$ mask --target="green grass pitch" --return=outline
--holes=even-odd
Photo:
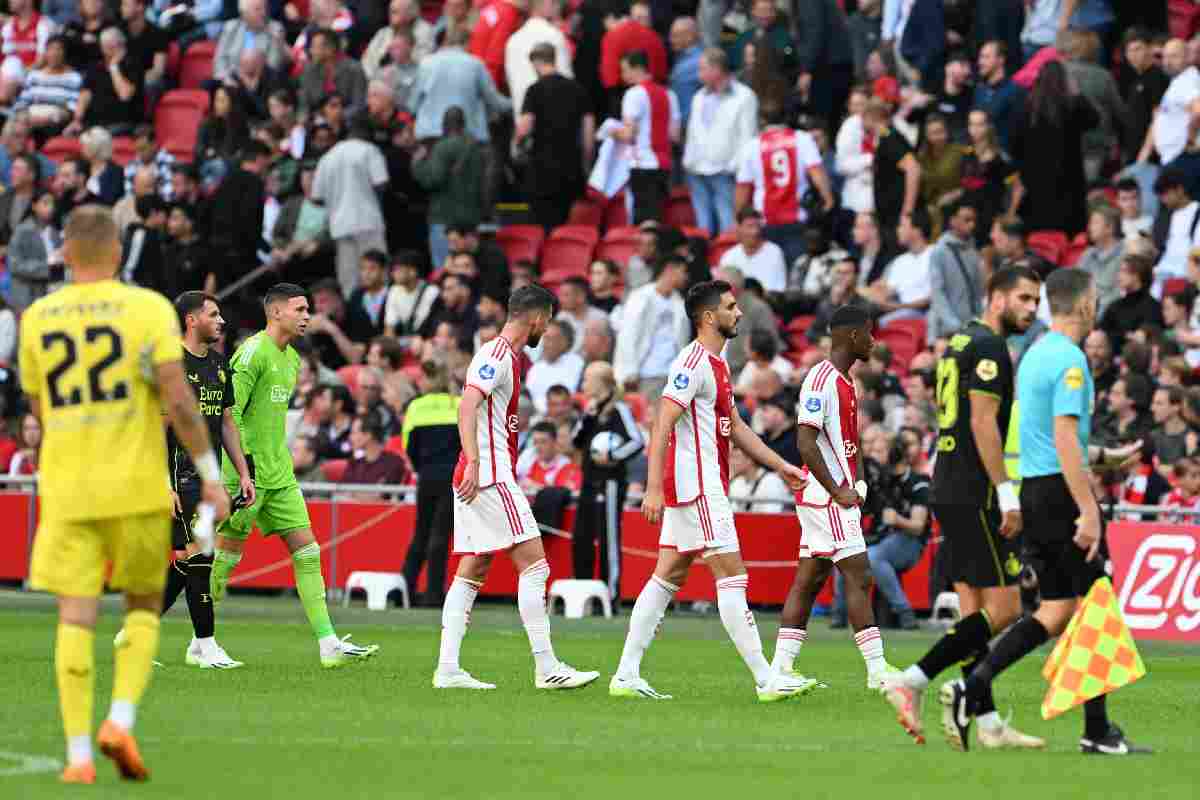
[[[0,592],[0,798],[212,798],[222,800],[402,798],[553,798],[623,800],[646,798],[954,798],[1118,798],[1200,798],[1200,650],[1154,644],[1141,647],[1150,675],[1113,696],[1110,712],[1135,741],[1157,747],[1156,756],[1132,758],[1084,757],[1078,753],[1079,710],[1044,724],[1037,713],[1045,686],[1038,673],[1048,648],[1014,668],[997,683],[998,706],[1022,729],[1048,738],[1047,753],[956,753],[941,739],[935,695],[927,695],[925,720],[930,742],[922,748],[908,741],[883,699],[865,690],[863,664],[848,634],[815,621],[797,667],[832,686],[803,699],[768,705],[757,704],[752,683],[716,616],[669,615],[644,665],[643,675],[677,699],[658,703],[609,699],[606,686],[620,655],[627,618],[552,621],[558,655],[578,667],[602,671],[600,682],[574,692],[537,692],[532,685],[532,664],[515,606],[482,604],[473,612],[463,666],[500,687],[491,693],[436,692],[429,687],[440,629],[437,611],[335,609],[338,633],[383,646],[376,660],[337,671],[323,671],[297,600],[233,597],[220,609],[218,639],[246,668],[232,672],[204,672],[182,665],[190,630],[183,599],[164,622],[160,659],[136,729],[153,779],[146,785],[121,784],[108,762],[99,758],[96,787],[60,787],[55,764],[64,757],[52,661],[54,617],[48,597]],[[116,603],[110,598],[98,634],[96,723],[107,710]],[[908,665],[926,649],[934,633],[884,632],[887,657],[898,666]],[[778,617],[757,614],[769,657]]]

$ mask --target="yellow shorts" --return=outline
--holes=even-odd
[[[113,564],[108,586],[135,594],[157,594],[164,588],[169,558],[171,515],[165,511],[122,517],[75,521],[42,519],[34,541],[30,576],[32,588],[70,597],[97,597],[103,591],[107,563]]]

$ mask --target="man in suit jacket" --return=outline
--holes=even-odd
[[[973,235],[977,214],[975,208],[966,202],[953,207],[947,227],[930,254],[931,305],[928,317],[927,343],[932,345],[938,338],[949,336],[983,310],[984,285],[979,255],[975,249]]]
[[[221,82],[232,76],[237,68],[241,54],[249,41],[253,41],[251,46],[265,54],[267,68],[279,74],[288,66],[291,57],[285,38],[285,30],[280,22],[268,19],[265,0],[239,0],[239,18],[225,22],[220,35],[214,57],[213,78]]]
[[[499,113],[511,110],[511,101],[499,93],[483,62],[466,52],[464,47],[470,35],[466,29],[454,29],[447,33],[443,46],[419,65],[416,84],[410,96],[410,108],[415,116],[414,134],[420,140],[440,138],[443,134],[442,122],[446,111],[455,105],[463,110],[466,121],[466,132],[476,141],[489,142],[488,113]]]
[[[347,118],[354,117],[366,104],[367,79],[359,62],[342,54],[338,35],[332,29],[318,29],[311,37],[310,54],[311,60],[301,75],[299,95],[301,110],[306,113],[320,108],[325,98],[331,94],[340,94],[344,100]]]

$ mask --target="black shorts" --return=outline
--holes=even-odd
[[[1041,596],[1044,600],[1072,599],[1085,596],[1097,579],[1104,576],[1104,545],[1099,556],[1091,562],[1086,561],[1086,552],[1073,542],[1079,510],[1061,474],[1023,479],[1020,497],[1025,526],[1025,551],[1036,572]]]
[[[946,550],[947,577],[954,583],[962,583],[975,588],[1005,587],[1016,583],[1022,568],[1019,537],[1007,539],[1000,535],[1001,514],[997,506],[985,509],[978,506],[934,503],[933,512],[941,528],[942,545]]]
[[[177,550],[185,550],[188,544],[194,542],[193,528],[198,506],[201,500],[201,487],[199,483],[190,484],[186,483],[177,488],[183,513],[177,513],[172,525],[172,549]]]

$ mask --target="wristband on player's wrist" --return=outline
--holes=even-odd
[[[1006,513],[1010,511],[1019,511],[1020,505],[1016,485],[1013,481],[1008,480],[1001,483],[996,486],[999,507],[1002,513]]]
[[[220,468],[216,456],[211,449],[195,459],[194,462],[197,472],[203,481],[210,482],[220,482]]]

